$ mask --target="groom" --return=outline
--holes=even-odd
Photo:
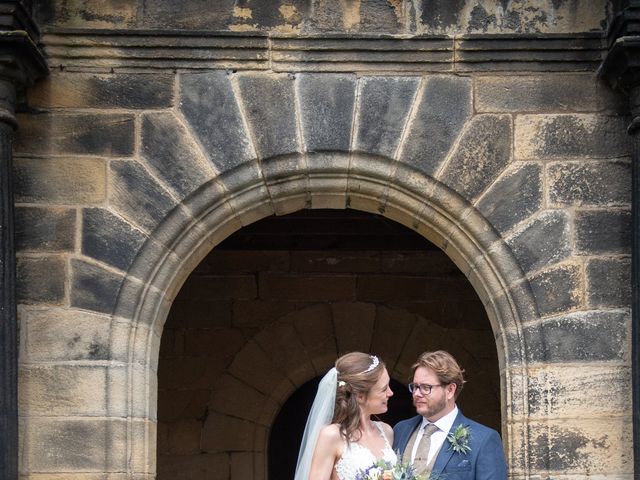
[[[432,478],[449,477],[462,480],[507,480],[507,472],[501,440],[498,432],[464,417],[457,407],[455,401],[462,389],[464,383],[463,372],[453,356],[444,351],[424,352],[412,367],[413,379],[409,387],[418,415],[410,419],[399,422],[394,428],[394,436],[393,449],[402,455],[402,462],[412,462],[418,473]]]

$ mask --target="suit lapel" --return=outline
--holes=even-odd
[[[449,448],[449,443],[446,439],[440,450],[432,469],[432,477],[436,479],[441,475],[444,469],[450,460],[454,453],[453,449]],[[464,417],[460,411],[459,411],[450,430],[447,434],[455,430],[458,425],[462,424],[466,421],[466,417]]]

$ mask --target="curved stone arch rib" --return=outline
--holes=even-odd
[[[280,202],[289,212],[309,207],[305,198],[310,194],[312,208],[351,208],[383,215],[417,231],[445,251],[472,283],[487,309],[497,343],[503,390],[503,419],[510,458],[526,456],[526,425],[514,425],[526,416],[527,382],[523,371],[528,360],[521,325],[537,318],[536,308],[526,279],[510,251],[498,234],[473,206],[448,187],[414,169],[398,164],[393,178],[387,177],[393,160],[361,156],[354,166],[352,156],[344,154],[306,154],[310,184],[298,181],[303,173],[295,168],[280,172],[276,185],[266,185],[258,181],[230,184],[222,191],[218,185],[229,180],[225,175],[201,187],[162,222],[139,253],[121,287],[115,312],[117,319],[130,322],[128,391],[130,424],[128,446],[133,472],[154,471],[153,458],[157,359],[162,328],[175,295],[191,271],[215,245],[243,226],[275,213],[274,203]],[[296,165],[294,159],[281,165]],[[137,432],[142,426],[145,431],[142,435]]]

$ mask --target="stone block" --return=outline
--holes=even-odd
[[[628,210],[595,210],[591,211],[580,211],[576,213],[575,224],[575,242],[577,251],[582,254],[629,254],[631,250],[632,223],[631,214]]]
[[[422,275],[359,275],[358,279],[357,294],[358,301],[373,302],[381,302],[411,300],[423,298],[427,290],[427,281]]]
[[[594,418],[605,415],[612,415],[631,412],[631,378],[629,367],[622,367],[618,365],[587,364],[565,365],[550,364],[539,368],[531,368],[527,370],[528,394],[527,402],[529,415],[533,418],[538,417],[554,417],[558,418],[575,416],[577,411],[584,418]],[[590,401],[585,402],[585,395],[589,395]],[[607,381],[603,382],[604,377]]]
[[[88,208],[82,210],[82,254],[117,268],[123,271],[127,271],[147,238],[144,234],[122,219],[104,208]]]
[[[75,245],[76,210],[62,207],[23,207],[17,206],[15,210],[15,242],[17,251],[35,251],[48,252],[73,251]]]
[[[390,308],[385,306],[379,306],[377,310],[370,351],[380,356],[384,360],[391,375],[395,378],[407,379],[409,375],[409,366],[415,362],[418,353],[405,349],[405,344],[411,333],[418,319],[415,315],[399,309]]]
[[[207,356],[211,361],[227,363],[242,347],[245,343],[245,338],[239,330],[234,328],[209,328],[205,329],[199,328],[191,328],[184,331],[184,346],[185,352],[189,355]]]
[[[298,311],[292,314],[293,320],[299,336],[306,348],[310,358],[318,374],[324,373],[332,366],[337,357],[334,326],[333,325],[332,314],[329,304],[323,303]]]
[[[367,352],[370,348],[376,313],[376,309],[375,305],[370,303],[348,302],[332,303],[332,310],[339,354],[355,351]]]
[[[542,188],[541,167],[536,164],[521,163],[514,166],[495,182],[479,200],[476,207],[499,232],[504,233],[518,223],[524,220],[540,209],[542,204]]]
[[[175,456],[177,455],[158,455],[158,478],[170,478],[174,480],[190,480],[196,478],[200,478],[210,480],[228,480],[230,473],[230,465],[229,454],[225,452],[223,453],[202,453],[195,455]]]
[[[250,421],[241,419],[226,415],[210,412],[205,422],[202,440],[202,449],[207,452],[228,451],[252,451],[255,432],[256,430],[256,424]]]
[[[206,417],[207,406],[210,396],[210,389],[160,389],[158,393],[158,417],[160,422],[174,422],[172,421],[191,419],[200,419]],[[159,431],[161,426],[165,423],[159,423]]]
[[[215,176],[215,170],[196,145],[190,138],[190,133],[183,124],[177,121],[174,115],[167,113],[150,113],[143,116],[142,121],[142,130],[141,153],[157,175],[178,194],[180,198],[186,197],[207,181]]]
[[[18,257],[16,265],[16,297],[18,302],[25,303],[42,303],[61,304],[65,298],[65,287],[67,271],[66,263],[66,259],[61,256],[50,256],[46,257]]]
[[[63,418],[27,417],[20,434],[23,439],[22,462],[21,470],[32,472],[120,472],[127,470],[127,420],[116,418]],[[46,448],[46,456],[42,453]]]
[[[404,273],[427,274],[431,277],[445,276],[459,273],[459,269],[444,252],[438,249],[423,251],[401,251],[381,252],[382,271],[388,273]]]
[[[362,78],[359,97],[359,116],[357,122],[358,127],[355,142],[355,150],[383,156],[390,158],[394,157],[403,132],[400,126],[406,122],[420,82],[418,77],[383,77],[373,76]]]
[[[176,356],[174,357],[165,357],[158,368],[158,384],[167,390],[184,389],[210,389],[212,382],[222,374],[224,370],[224,365],[215,363],[205,356]]]
[[[235,97],[231,81],[231,77],[227,72],[221,71],[181,75],[179,88],[180,102],[180,109],[207,156],[219,172],[224,172],[250,160],[255,156],[242,116],[238,102]]]
[[[249,340],[246,345],[235,357],[232,363],[228,368],[228,372],[236,378],[243,381],[249,386],[258,391],[268,396],[273,392],[274,386],[279,384],[284,380],[284,376],[276,367],[273,363],[269,355],[254,341]]]
[[[297,126],[295,106],[294,78],[290,75],[241,74],[237,78],[246,119],[249,123],[258,157],[263,159],[279,155],[301,152],[297,132]]]
[[[380,259],[378,252],[360,251],[340,251],[340,253],[323,251],[306,250],[304,251],[291,251],[291,271],[300,272],[324,272],[347,273],[376,272],[380,272]]]
[[[277,319],[287,314],[300,309],[303,304],[291,302],[254,300],[238,300],[233,302],[233,325],[242,329],[248,328],[255,329],[262,329]]]
[[[93,158],[67,158],[45,159],[15,158],[13,173],[14,189],[16,202],[33,203],[39,203],[90,204],[102,202],[106,199],[107,172],[105,160]]]
[[[568,257],[571,252],[568,217],[566,212],[549,210],[542,213],[507,240],[521,268],[526,272],[535,271],[545,266],[554,264]]]
[[[554,163],[549,166],[548,173],[548,185],[550,202],[559,206],[592,206],[597,207],[630,205],[631,201],[631,166],[629,161],[618,161],[588,162],[572,162]]]
[[[280,321],[269,326],[256,335],[254,339],[269,356],[271,360],[278,370],[283,373],[295,384],[300,385],[311,378],[315,376],[313,366],[310,362],[305,348],[301,341],[293,324],[285,321]]]
[[[582,274],[582,270],[579,265],[567,264],[563,264],[543,271],[532,277],[530,280],[531,287],[541,316],[550,315],[574,310],[581,306],[583,299],[583,286],[584,280]]]
[[[261,299],[267,300],[306,301],[353,300],[356,294],[356,277],[348,274],[333,275],[313,274],[280,274],[262,271],[259,275],[259,294]]]
[[[522,115],[517,117],[515,121],[515,159],[520,160],[536,159],[541,160],[563,160],[567,158],[609,158],[629,156],[632,150],[630,138],[626,132],[627,119],[623,117],[594,115],[588,114],[567,114],[565,115]]]
[[[372,33],[404,33],[405,18],[401,13],[403,8],[397,4],[368,0],[363,0],[359,3],[351,4],[345,4],[335,0],[327,0],[321,2],[313,3],[312,14],[305,28],[312,31],[338,31]]]
[[[111,313],[115,308],[123,278],[116,274],[99,266],[88,263],[81,260],[71,259],[71,275],[70,298],[71,306],[88,310],[100,313]]]
[[[165,326],[167,327],[204,328],[223,327],[232,326],[232,309],[234,305],[231,300],[187,299],[183,299],[180,295],[172,304]]]
[[[20,114],[17,118],[20,127],[17,131],[15,143],[15,152],[22,155],[71,154],[85,154],[109,156],[126,156],[134,154],[134,115],[117,113],[109,114],[87,114],[83,113],[73,114],[42,113],[40,114]]]
[[[536,363],[563,363],[609,361],[627,361],[628,351],[627,345],[630,326],[629,314],[624,311],[587,311],[572,313],[545,321],[538,325],[531,325],[524,328],[524,335],[530,361]]]
[[[260,468],[257,466],[254,467],[254,452],[239,452],[231,454],[231,479],[245,479],[254,478],[254,469]]]
[[[247,420],[256,421],[260,416],[263,409],[266,399],[265,395],[256,390],[256,389],[229,375],[223,375],[214,383],[208,407],[209,411],[220,413]]]
[[[90,1],[78,3],[55,0],[39,6],[39,14],[44,22],[54,24],[61,27],[100,28],[135,27],[137,15],[136,4],[124,3],[118,0],[110,0]]]
[[[597,79],[591,74],[582,74],[564,73],[559,75],[555,74],[544,74],[524,76],[497,76],[479,77],[475,83],[475,108],[479,113],[512,112],[552,112],[556,113],[565,112],[592,112],[600,109],[600,97]]]
[[[290,268],[290,258],[293,252],[285,251],[263,250],[229,250],[216,248],[200,262],[193,272],[194,275],[203,274],[210,274],[217,275],[229,273],[255,273],[259,271],[288,271]]]
[[[297,75],[297,90],[300,106],[301,121],[305,147],[308,152],[327,151],[349,151],[350,146],[356,88],[356,79],[354,75],[332,74],[309,74],[303,73]]]
[[[109,200],[122,211],[127,218],[135,220],[141,228],[152,231],[162,219],[166,217],[169,212],[175,205],[175,201],[169,194],[149,173],[143,166],[138,163],[130,161],[115,161],[110,163],[110,173],[112,180]]]
[[[93,73],[58,73],[54,72],[43,81],[37,83],[27,91],[27,101],[31,107],[40,108],[104,108],[147,109],[172,107],[174,75],[156,73],[151,74],[139,73],[134,74],[124,73],[111,74]]]
[[[419,103],[412,107],[415,111],[415,116],[407,127],[407,134],[400,155],[400,159],[409,165],[413,166],[427,175],[432,175],[436,172],[457,139],[465,123],[472,114],[472,87],[470,79],[462,77],[446,76],[434,76],[426,78],[421,92],[414,102]]]
[[[126,415],[124,409],[113,411],[108,392],[109,385],[107,368],[102,366],[74,366],[70,365],[52,366],[23,365],[20,369],[19,376],[19,400],[20,410],[34,416],[107,416],[111,413],[115,415]]]
[[[438,175],[439,179],[445,183],[465,198],[472,201],[486,189],[510,163],[511,159],[512,144],[511,117],[504,115],[480,115],[474,117],[468,124],[454,150],[443,169]]]
[[[249,274],[239,275],[206,275],[189,277],[183,286],[180,295],[182,300],[215,300],[238,299],[255,299],[258,293],[255,275]]]
[[[615,259],[617,258],[593,258],[588,261],[586,266],[587,286],[587,303],[589,307],[614,308],[631,308],[632,293],[631,288],[632,283],[631,278],[631,262],[629,258]]]
[[[18,315],[24,338],[21,342],[22,353],[29,361],[38,362],[48,362],[78,360],[109,360],[122,361],[126,360],[125,352],[119,352],[115,344],[118,338],[123,336],[126,326],[110,322],[109,317],[95,314],[85,311],[48,307],[33,307],[21,306],[18,310]]]
[[[191,455],[201,453],[200,443],[202,431],[202,422],[195,419],[172,422],[166,424],[168,439],[168,453],[175,456]]]

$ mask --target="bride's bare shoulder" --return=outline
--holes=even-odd
[[[330,424],[323,427],[320,432],[320,436],[326,440],[335,441],[340,441],[340,430],[338,424]]]

